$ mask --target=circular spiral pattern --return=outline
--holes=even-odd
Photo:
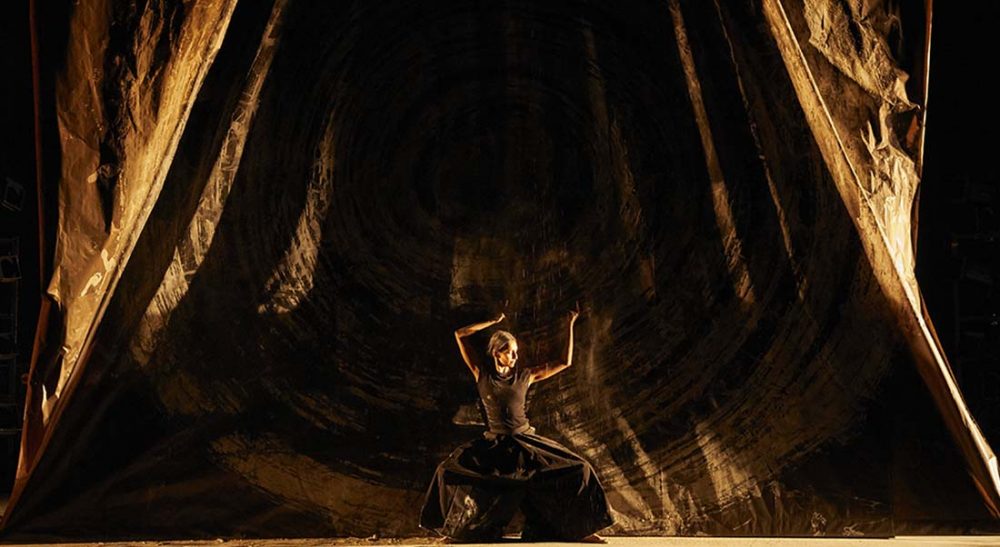
[[[540,432],[558,439],[592,460],[608,490],[620,532],[690,533],[740,525],[741,511],[779,484],[781,475],[831,439],[849,437],[896,352],[891,331],[877,316],[883,300],[854,230],[786,80],[773,42],[756,26],[737,36],[725,30],[752,15],[705,6],[685,7],[683,18],[660,3],[630,2],[625,10],[577,2],[463,4],[384,2],[355,4],[290,2],[275,35],[275,50],[257,102],[245,121],[244,148],[234,180],[195,208],[195,218],[212,206],[222,212],[184,233],[188,241],[158,290],[177,295],[168,321],[147,314],[139,326],[145,350],[131,353],[158,395],[161,412],[178,431],[202,431],[187,445],[283,504],[330,517],[326,534],[414,533],[413,511],[438,460],[476,431],[452,423],[452,416],[476,394],[454,344],[453,329],[504,312],[521,345],[525,366],[557,358],[565,345],[567,311],[581,305],[573,367],[531,390],[529,417]],[[192,161],[191,182],[209,172],[182,151],[177,162]],[[231,105],[245,90],[231,80],[226,92]],[[176,250],[149,244],[148,251],[162,259]],[[225,135],[233,120],[223,117],[214,135]]]

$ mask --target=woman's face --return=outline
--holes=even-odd
[[[517,342],[512,340],[504,349],[495,354],[496,359],[499,366],[508,367],[513,367],[517,359],[518,353],[518,347]]]

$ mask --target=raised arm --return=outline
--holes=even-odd
[[[574,325],[580,313],[576,310],[569,311],[568,322],[568,336],[564,359],[545,364],[531,369],[531,381],[534,382],[548,378],[564,370],[572,365],[574,337]]]
[[[464,338],[474,333],[489,327],[502,321],[506,316],[502,313],[495,319],[483,322],[476,323],[460,328],[455,331],[455,337],[463,360],[478,382],[479,367],[476,363],[475,359],[471,357],[472,353],[467,346]]]

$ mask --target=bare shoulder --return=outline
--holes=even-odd
[[[557,361],[554,361],[535,366],[529,368],[531,381],[536,382],[549,378],[567,368],[568,366],[565,362]]]
[[[530,381],[537,381],[538,377],[544,373],[548,366],[547,362],[544,364],[540,364],[524,367],[522,374]]]

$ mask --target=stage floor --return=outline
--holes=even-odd
[[[718,538],[686,537],[682,538],[664,537],[609,537],[607,545],[618,547],[632,546],[641,547],[765,547],[769,546],[786,547],[801,545],[812,547],[871,547],[877,545],[892,547],[912,546],[917,547],[1000,546],[1000,535],[994,536],[902,536],[891,538]],[[91,546],[110,547],[124,546],[169,547],[193,546],[198,547],[294,547],[349,546],[377,547],[402,546],[411,547],[447,545],[443,541],[417,538],[387,539],[344,538],[340,539],[264,539],[176,541],[141,541],[94,543],[60,543],[46,544],[46,547],[70,546],[75,547],[87,547]],[[515,538],[498,543],[482,544],[460,544],[471,547],[491,545],[515,546],[522,543]],[[554,543],[524,543],[522,545],[570,546],[590,545],[582,543]],[[15,543],[3,545],[30,545]]]

